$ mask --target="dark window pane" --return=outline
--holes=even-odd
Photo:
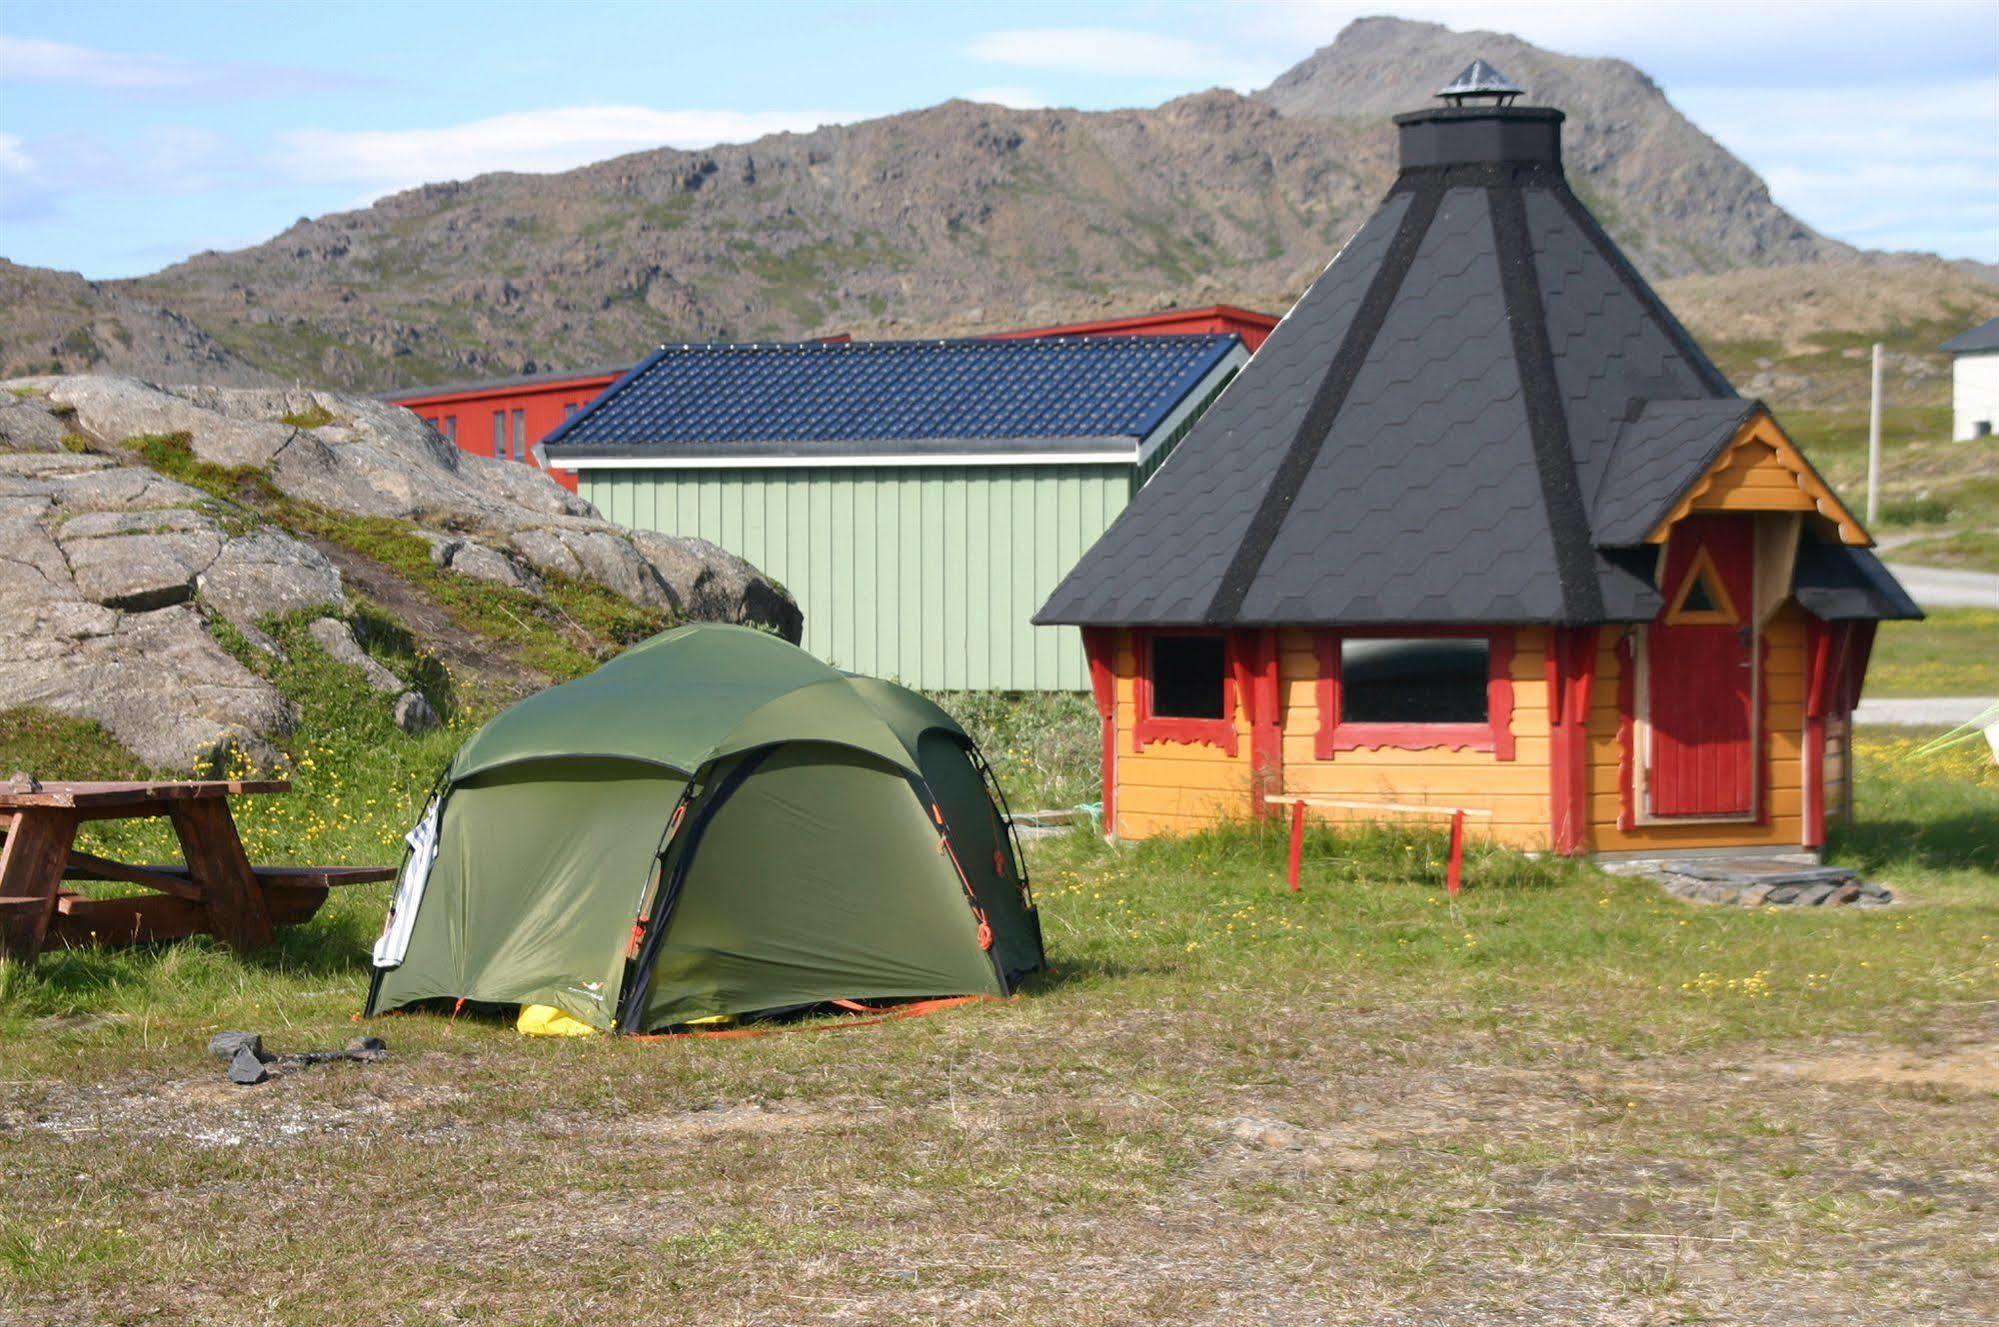
[[[506,459],[506,411],[493,411],[493,456],[498,459]]]
[[[1150,668],[1153,693],[1153,713],[1160,717],[1219,719],[1226,717],[1224,710],[1225,643],[1221,637],[1164,635],[1152,639]]]
[[[524,410],[514,410],[513,415],[513,460],[522,461],[526,459],[527,448]]]
[[[1690,587],[1681,605],[1681,611],[1685,613],[1718,611],[1718,605],[1709,588],[1708,582],[1705,576],[1698,576]]]
[[[1432,638],[1390,639],[1351,638],[1341,641],[1341,721],[1359,723],[1482,723],[1488,721],[1488,641],[1474,638]]]

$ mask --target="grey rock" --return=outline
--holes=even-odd
[[[91,436],[111,443],[142,435],[187,434],[195,457],[215,465],[267,468],[297,431],[276,421],[223,418],[198,404],[131,378],[84,375],[54,380],[45,393],[50,401],[73,408],[76,427]]]
[[[109,449],[138,434],[184,433],[195,457],[220,465],[258,467],[282,493],[342,512],[450,527],[427,533],[434,560],[460,574],[534,593],[543,587],[536,568],[593,582],[661,614],[772,624],[797,636],[798,612],[783,592],[745,563],[701,542],[647,535],[643,546],[536,469],[462,453],[407,411],[370,399],[285,389],[161,388],[123,377],[47,377],[27,383],[42,395],[0,396],[7,438],[26,440],[0,452],[0,706],[34,705],[98,722],[140,759],[165,771],[186,771],[228,747],[267,762],[298,717],[292,704],[223,649],[206,627],[210,617],[227,618],[264,652],[280,653],[258,623],[292,612],[338,611],[345,590],[337,567],[318,550],[270,524],[231,535],[211,495],[114,455],[62,450],[61,433],[74,427]],[[394,673],[362,651],[345,625],[330,617],[315,630],[321,644],[396,703],[398,722],[417,730],[438,718]],[[329,415],[324,425],[302,429],[282,419]]]
[[[289,732],[297,716],[289,702],[220,647],[191,606],[182,605],[144,612],[120,612],[80,598],[73,587],[45,594],[0,596],[0,707],[39,706],[102,724],[121,744],[152,767],[184,772],[223,748],[236,747],[260,762],[276,758],[269,736]]]
[[[64,521],[59,528],[59,537],[65,541],[86,538],[101,538],[121,535],[216,530],[214,523],[200,512],[189,508],[164,508],[81,512]]]
[[[254,1085],[266,1081],[270,1076],[264,1060],[247,1044],[239,1048],[231,1058],[227,1072],[230,1080],[238,1085]]]
[[[319,646],[338,663],[360,669],[369,687],[375,691],[392,694],[403,691],[405,685],[391,670],[363,650],[346,623],[333,618],[318,618],[308,625],[308,633]]]
[[[392,713],[394,721],[403,732],[414,735],[428,731],[438,726],[440,720],[435,710],[421,693],[412,690],[405,692],[395,700]]]
[[[47,409],[28,398],[18,398],[9,394],[0,396],[0,446],[17,451],[57,452],[62,450],[62,438],[66,430]]]
[[[207,1050],[210,1055],[225,1061],[233,1060],[240,1051],[247,1048],[259,1061],[265,1058],[260,1034],[242,1031],[225,1031],[216,1034],[209,1039]]]
[[[316,608],[337,607],[343,602],[343,585],[339,571],[319,550],[276,529],[264,526],[230,540],[196,581],[202,600],[241,628],[252,629],[267,619]]]
[[[450,556],[447,564],[451,570],[473,578],[524,590],[539,591],[542,586],[541,579],[502,552],[482,544],[467,541],[461,543]]]
[[[627,599],[647,607],[678,613],[683,611],[681,602],[625,533],[606,527],[584,528],[551,526],[514,531],[509,543],[528,563],[545,573],[563,575],[575,580],[600,584]]]
[[[767,627],[795,645],[802,639],[803,618],[801,610],[787,592],[750,563],[706,540],[635,530],[632,541],[671,592],[684,616],[697,620],[712,620]]]
[[[111,608],[145,611],[186,602],[194,597],[196,579],[215,559],[223,546],[220,534],[213,529],[75,540],[58,537],[80,595]]]
[[[420,530],[416,533],[429,544],[431,549],[431,557],[434,564],[441,567],[449,566],[454,556],[467,542],[463,536]]]

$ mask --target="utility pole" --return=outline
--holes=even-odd
[[[1883,365],[1883,345],[1877,342],[1872,347],[1872,378],[1869,425],[1866,518],[1870,528],[1876,524],[1879,512]]]

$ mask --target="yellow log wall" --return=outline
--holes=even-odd
[[[1116,745],[1115,834],[1122,839],[1191,833],[1229,819],[1246,820],[1250,815],[1250,737],[1239,696],[1235,720],[1238,732],[1237,753],[1233,758],[1212,744],[1148,741],[1144,752],[1132,751],[1137,710],[1136,657],[1130,632],[1120,632],[1116,657]]]
[[[1311,630],[1287,629],[1280,632],[1279,679],[1284,791],[1335,798],[1477,808],[1494,814],[1467,820],[1468,832],[1521,847],[1545,848],[1549,837],[1549,745],[1543,631],[1519,630],[1513,658],[1515,759],[1501,762],[1494,753],[1443,749],[1373,749],[1340,751],[1331,762],[1316,760],[1318,664]],[[1246,819],[1254,811],[1250,764],[1251,736],[1238,701],[1238,754],[1233,758],[1211,745],[1149,742],[1144,752],[1132,752],[1132,732],[1136,717],[1136,659],[1127,633],[1117,651],[1116,729],[1116,834],[1128,838],[1187,833],[1228,819]],[[1390,823],[1442,825],[1444,817],[1379,816]],[[1315,808],[1315,817],[1370,820],[1368,813]]]
[[[1545,667],[1545,631],[1523,628],[1517,632],[1512,663],[1514,760],[1502,762],[1493,752],[1441,749],[1366,749],[1338,751],[1330,762],[1315,759],[1315,741],[1321,723],[1317,702],[1318,664],[1311,631],[1290,629],[1280,633],[1280,685],[1284,701],[1284,791],[1351,800],[1383,801],[1488,810],[1492,817],[1468,817],[1467,833],[1522,847],[1545,848],[1549,840],[1549,732]],[[1441,826],[1447,819],[1326,809],[1313,812],[1324,817]]]

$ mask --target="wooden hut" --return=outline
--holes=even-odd
[[[1518,92],[1481,62],[1442,94],[1448,105],[1398,116],[1402,169],[1391,191],[1165,464],[1055,590],[1035,620],[1081,626],[1102,726],[1107,829],[1141,838],[1260,813],[1274,794],[1318,799],[1323,815],[1394,816],[1406,811],[1324,807],[1330,801],[1475,811],[1471,827],[1519,847],[1583,853],[1815,848],[1850,801],[1848,733],[1876,622],[1920,614],[1872,553],[1870,536],[1761,403],[1740,397],[1566,185],[1560,161],[1560,110],[1512,105]]]

